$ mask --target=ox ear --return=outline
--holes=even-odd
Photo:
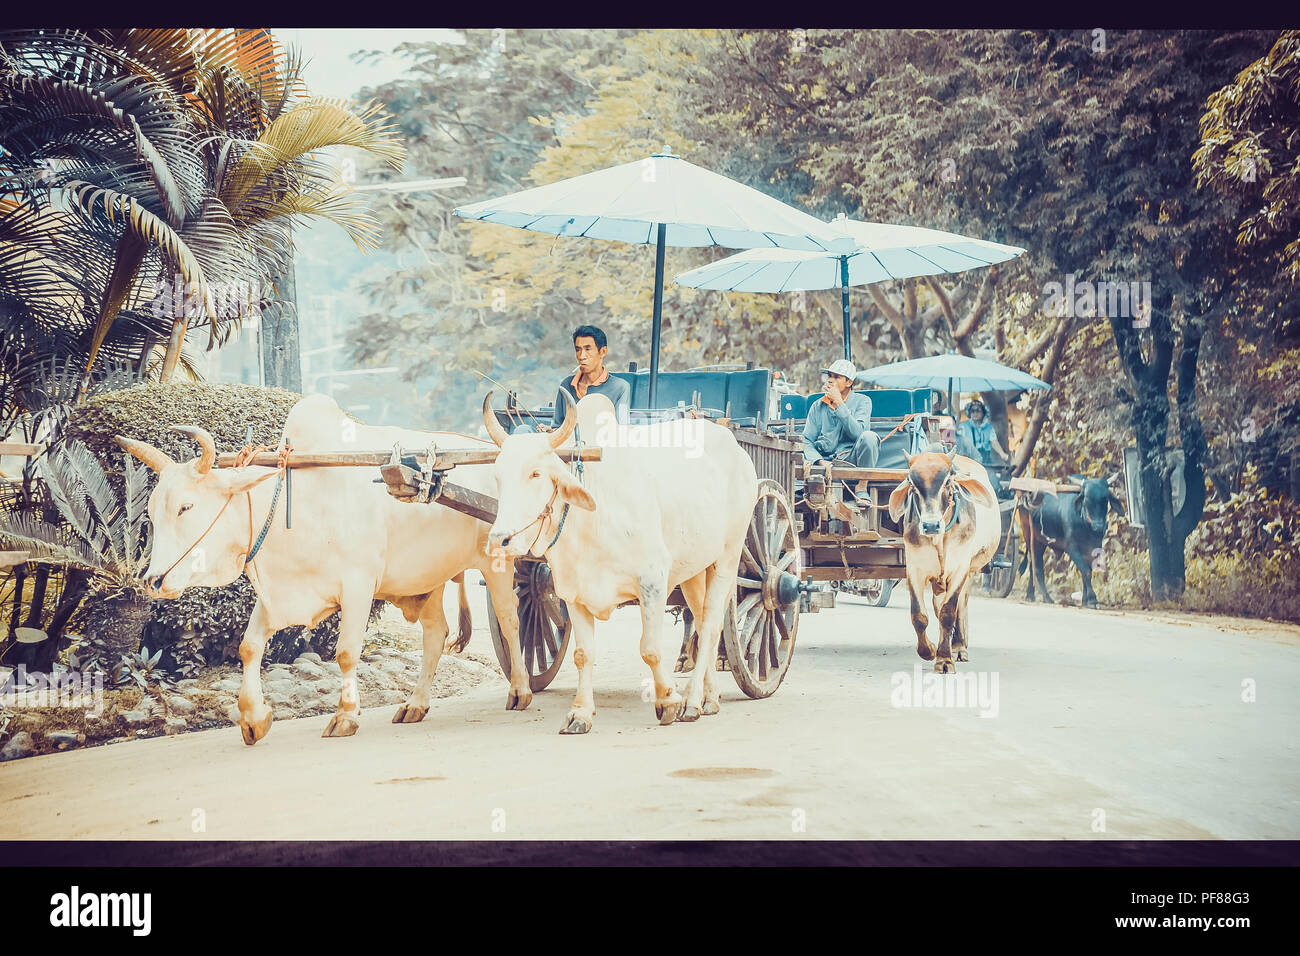
[[[220,474],[226,486],[225,491],[231,495],[243,494],[264,480],[275,476],[278,472],[273,469],[242,470],[221,468],[208,474]]]
[[[1124,507],[1120,499],[1111,491],[1108,496],[1108,500],[1115,511],[1122,516],[1127,517]]]
[[[953,481],[978,504],[988,507],[997,507],[997,500],[987,487],[974,475],[958,471],[954,473]]]
[[[596,503],[589,493],[576,481],[568,471],[563,469],[558,469],[553,476],[560,498],[567,503],[588,511],[596,511]]]
[[[907,498],[913,487],[909,479],[904,479],[894,490],[891,494],[888,503],[889,512],[891,519],[897,522],[903,514]]]

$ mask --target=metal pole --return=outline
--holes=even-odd
[[[844,358],[852,362],[851,345],[850,314],[848,268],[848,256],[840,256],[840,274],[842,297],[843,335]]]
[[[665,256],[666,232],[666,224],[659,223],[657,229],[655,280],[652,326],[651,359],[649,382],[648,404],[650,408],[657,408],[657,378],[659,362]]]

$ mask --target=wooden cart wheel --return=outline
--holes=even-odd
[[[736,595],[724,615],[723,640],[729,666],[741,690],[751,698],[766,698],[776,691],[787,671],[793,653],[799,617],[799,585],[802,572],[802,558],[791,509],[780,483],[767,479],[760,481],[758,497],[740,561]]]
[[[529,673],[530,690],[540,692],[550,684],[563,664],[571,633],[571,626],[566,605],[554,593],[549,566],[545,561],[517,560],[515,564],[514,591],[517,598],[521,649],[525,665]],[[511,673],[510,656],[504,643],[496,614],[489,598],[488,605],[489,628],[498,661],[508,679]]]
[[[1008,541],[999,550],[998,555],[1005,556],[1012,566],[1008,568],[992,568],[988,577],[987,593],[1000,598],[1006,598],[1013,589],[1017,574],[1018,550],[1018,535],[1014,526],[1008,532]]]
[[[895,583],[894,579],[874,579],[867,581],[861,592],[872,606],[883,607],[888,605]]]

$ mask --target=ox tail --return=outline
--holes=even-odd
[[[468,600],[464,571],[452,579],[458,586],[458,595],[459,611],[457,640],[447,649],[453,653],[459,653],[464,651],[470,640],[472,632],[472,618]]]

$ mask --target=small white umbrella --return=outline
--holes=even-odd
[[[649,394],[651,407],[656,400],[665,246],[789,249],[819,252],[849,251],[853,244],[849,237],[832,232],[822,221],[761,192],[675,156],[666,146],[663,153],[502,197],[456,208],[453,212],[462,217],[561,236],[573,236],[657,245]]]
[[[832,234],[850,241],[853,247],[814,252],[783,249],[753,249],[678,275],[675,282],[690,287],[746,292],[776,293],[841,288],[845,358],[852,360],[849,321],[849,287],[887,280],[960,272],[1006,261],[1022,254],[1024,249],[927,228],[852,220],[842,214],[828,226]]]

